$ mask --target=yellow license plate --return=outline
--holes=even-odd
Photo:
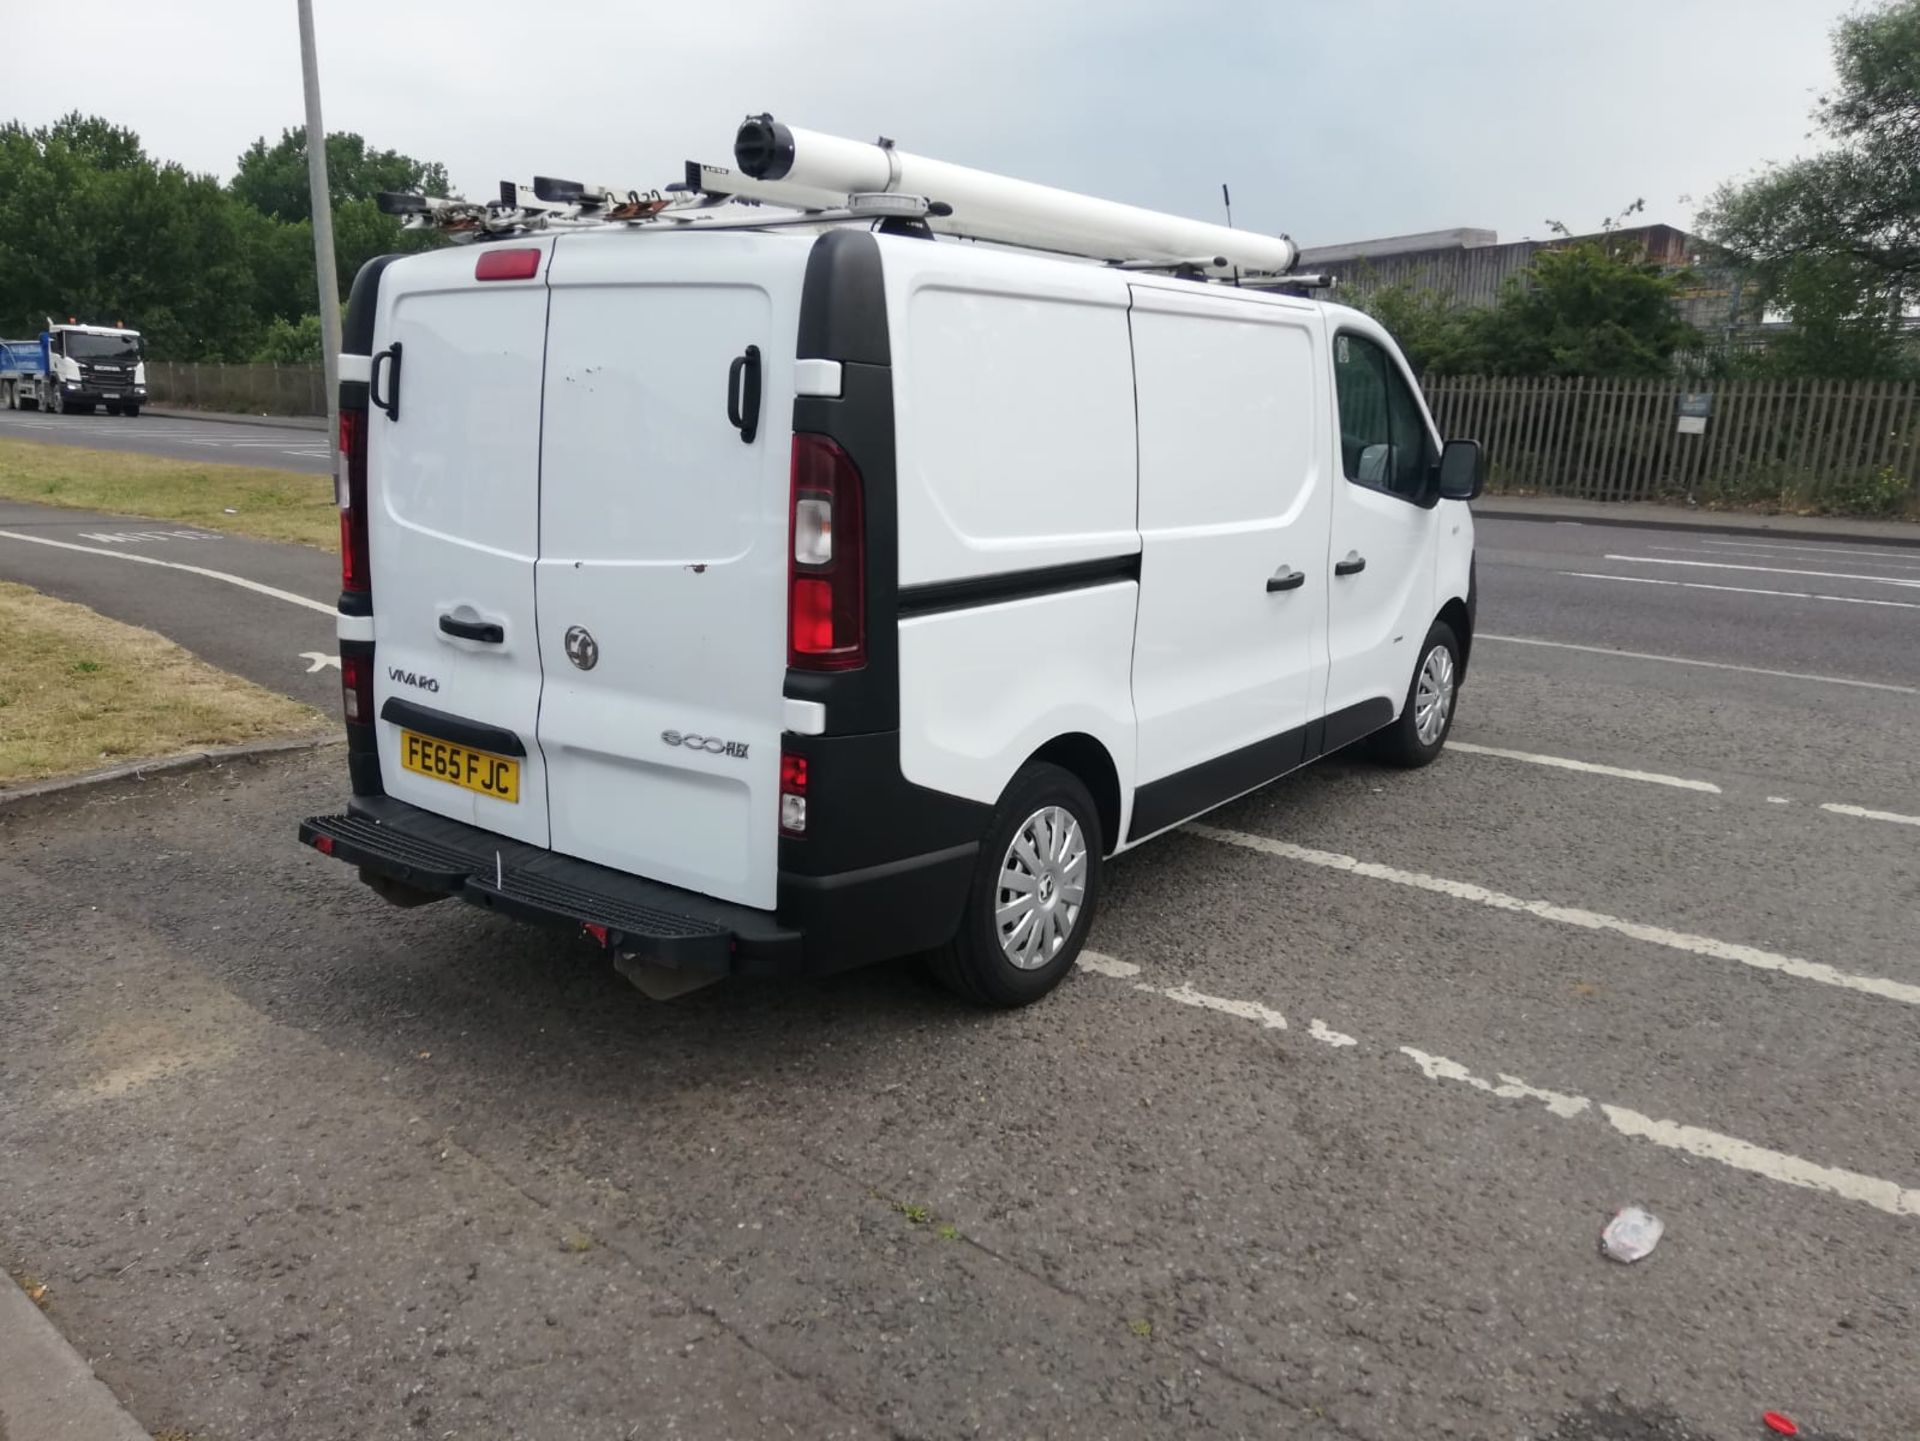
[[[402,730],[400,740],[400,756],[403,767],[418,774],[450,783],[507,803],[518,803],[519,761]]]

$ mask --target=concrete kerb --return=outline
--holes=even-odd
[[[325,432],[329,426],[325,416],[277,416],[203,411],[180,407],[147,405],[143,407],[141,414],[166,418],[193,419],[224,423],[285,428],[307,429]]]
[[[10,788],[0,788],[0,813],[12,805],[123,780],[142,780],[192,769],[210,769],[232,762],[344,744],[344,736],[332,732],[248,743],[105,768],[68,777],[60,777]],[[2,1431],[3,1441],[17,1441]]]
[[[12,1279],[0,1276],[0,1428],[0,1437],[7,1441],[150,1441],[149,1433],[94,1374],[92,1367]]]

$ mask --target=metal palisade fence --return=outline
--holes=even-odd
[[[150,404],[234,413],[298,416],[326,415],[327,409],[323,368],[316,364],[169,362],[149,360],[146,365]]]
[[[1487,448],[1491,489],[1610,501],[1691,498],[1705,503],[1899,514],[1920,504],[1920,384],[1910,382],[1787,380],[1704,381],[1529,377],[1496,378],[1430,377],[1424,387],[1443,436],[1479,438]]]
[[[1487,447],[1491,489],[1603,500],[1692,498],[1704,503],[1893,514],[1920,509],[1920,383],[1861,381],[1739,381],[1627,380],[1572,377],[1429,377],[1424,388],[1443,436],[1479,438]],[[208,410],[283,415],[324,415],[327,403],[321,366],[148,362],[151,402]]]

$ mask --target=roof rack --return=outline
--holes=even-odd
[[[1115,267],[1281,291],[1304,292],[1332,286],[1331,276],[1294,274],[1300,252],[1291,240],[1187,219],[907,154],[883,137],[872,145],[787,126],[765,114],[747,117],[734,136],[735,169],[687,161],[683,180],[659,189],[632,189],[540,176],[529,186],[503,180],[497,201],[388,192],[377,196],[378,207],[410,229],[436,231],[456,241],[478,241],[545,231],[620,226],[654,229],[746,229],[862,223],[924,235],[944,235],[1081,258]]]

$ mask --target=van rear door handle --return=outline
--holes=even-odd
[[[1276,573],[1267,579],[1265,588],[1268,593],[1297,589],[1305,583],[1306,577],[1305,573],[1296,571],[1283,565]]]
[[[1345,558],[1335,564],[1334,571],[1337,577],[1360,573],[1366,568],[1366,560],[1356,551],[1350,550]]]
[[[504,628],[499,623],[461,620],[452,615],[444,614],[439,617],[438,626],[442,633],[462,639],[491,644],[499,644],[504,642]]]

